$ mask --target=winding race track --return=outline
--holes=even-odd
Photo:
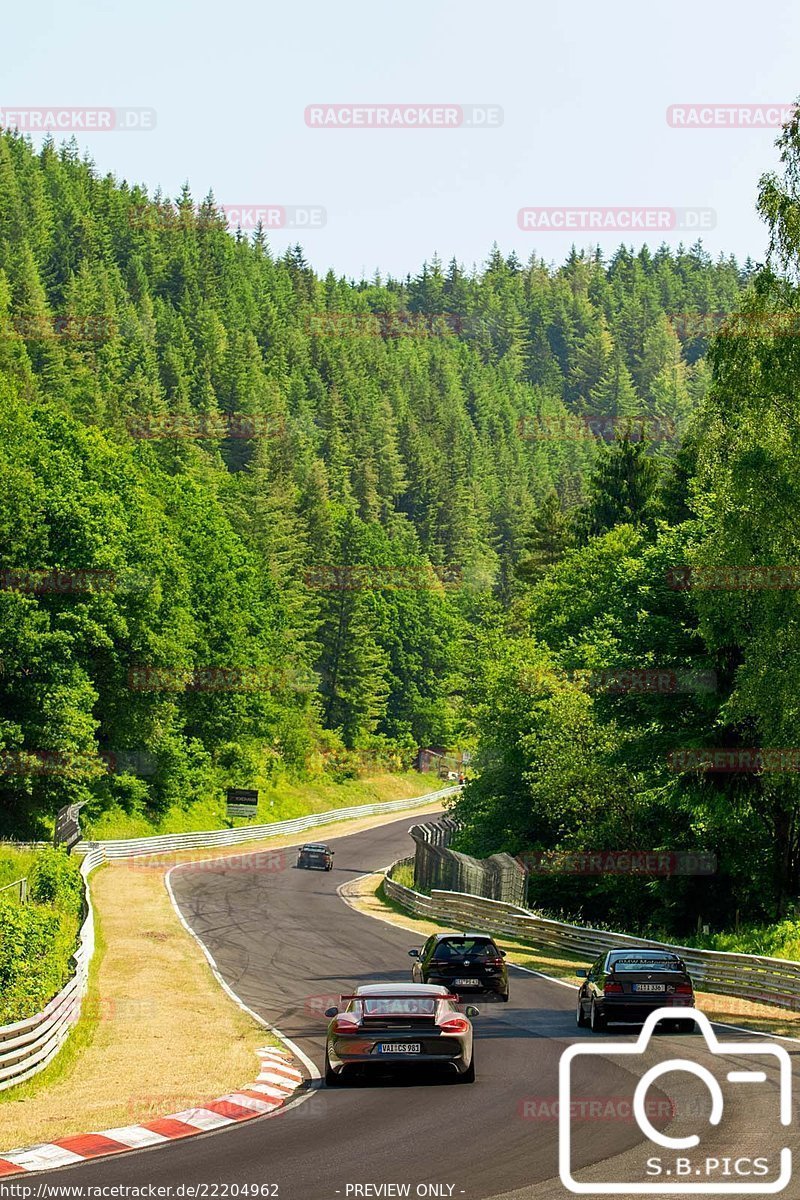
[[[558,1069],[561,1052],[576,1039],[595,1046],[604,1038],[576,1028],[574,989],[512,968],[509,1005],[478,1000],[482,1014],[475,1019],[477,1083],[465,1086],[445,1078],[377,1078],[332,1091],[313,1080],[310,1095],[283,1113],[166,1146],[65,1169],[30,1181],[77,1185],[171,1185],[173,1196],[190,1195],[189,1185],[208,1185],[207,1196],[237,1196],[234,1186],[275,1184],[279,1200],[335,1200],[340,1197],[440,1195],[481,1200],[517,1192],[520,1199],[568,1196],[558,1177]],[[411,850],[408,818],[334,841],[335,869],[329,873],[290,869],[295,856],[289,850],[284,870],[244,869],[226,860],[197,869],[175,869],[170,880],[182,915],[212,955],[223,978],[243,1002],[287,1035],[321,1070],[326,1022],[321,1010],[360,983],[410,980],[409,946],[420,945],[419,937],[351,909],[336,894],[340,884],[381,867]],[[630,1114],[629,1100],[640,1074],[610,1053],[576,1066],[573,1096],[577,1098],[576,1171],[590,1170],[592,1179],[623,1180],[652,1152],[671,1164],[676,1153],[647,1144]],[[770,1063],[757,1101],[753,1083],[739,1085],[744,1097],[727,1103],[721,1126],[710,1129],[708,1092],[698,1079],[681,1075],[669,1094],[651,1088],[653,1125],[701,1133],[716,1157],[775,1154],[783,1145],[797,1145],[797,1124],[783,1131],[777,1119],[777,1073]],[[719,1064],[698,1036],[659,1035],[658,1059],[687,1056],[712,1068]],[[619,1030],[603,1036],[610,1042],[633,1041],[636,1030]],[[800,1178],[783,1194],[800,1197]],[[799,1047],[787,1042],[794,1070]],[[719,1037],[746,1040],[743,1035],[717,1030]],[[673,1195],[686,1194],[672,1177]],[[737,1055],[739,1069],[754,1065]]]

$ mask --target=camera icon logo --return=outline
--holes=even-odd
[[[719,1041],[706,1015],[695,1009],[681,1009],[681,1020],[692,1019],[705,1040],[705,1052],[719,1057],[720,1077],[702,1063],[686,1058],[668,1058],[643,1071],[632,1096],[632,1114],[643,1136],[664,1153],[647,1159],[644,1178],[620,1181],[576,1179],[573,1174],[573,1145],[572,1086],[575,1060],[593,1057],[644,1056],[658,1022],[675,1020],[675,1008],[663,1007],[650,1012],[636,1042],[576,1042],[563,1051],[559,1065],[559,1175],[564,1188],[576,1195],[754,1195],[775,1194],[784,1190],[792,1177],[792,1151],[785,1145],[774,1156],[778,1170],[771,1171],[768,1156],[689,1156],[702,1143],[699,1134],[676,1137],[654,1127],[647,1113],[647,1092],[667,1073],[685,1072],[702,1081],[710,1097],[709,1125],[717,1128],[723,1121],[726,1100],[719,1079],[747,1088],[768,1082],[764,1058],[777,1069],[779,1125],[790,1126],[792,1118],[791,1058],[782,1046],[758,1041]],[[741,1068],[740,1059],[758,1055],[759,1062],[750,1070]],[[751,1089],[741,1093],[747,1102],[756,1101]],[[627,1062],[626,1069],[635,1069],[635,1062]],[[733,1060],[739,1069],[729,1069]]]

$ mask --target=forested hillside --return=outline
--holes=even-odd
[[[232,236],[210,197],[197,205],[186,188],[176,202],[99,174],[75,147],[34,149],[21,136],[0,136],[0,749],[0,833],[32,833],[65,801],[88,800],[90,814],[114,806],[155,815],[229,783],[244,786],[277,771],[345,770],[355,754],[407,762],[417,745],[466,743],[478,736],[473,710],[492,703],[498,721],[509,702],[505,654],[521,655],[527,626],[564,668],[630,656],[614,631],[643,643],[641,590],[652,572],[683,554],[684,532],[653,540],[658,521],[684,519],[696,454],[679,440],[709,391],[708,339],[721,314],[735,308],[754,268],[710,259],[701,248],[571,256],[562,267],[493,252],[478,271],[432,259],[412,278],[357,281],[317,276],[298,249],[276,259],[264,234]],[[689,619],[672,633],[674,657],[690,659],[704,641]],[[580,719],[596,723],[590,699],[559,683],[558,704],[581,707]],[[624,738],[627,771],[646,753],[638,735]],[[663,593],[670,620],[687,604],[684,594]],[[501,693],[487,700],[484,664]],[[599,583],[587,596],[586,571]]]
[[[710,354],[712,385],[687,427],[676,460],[663,471],[623,440],[612,446],[593,476],[589,534],[515,599],[504,625],[486,635],[475,690],[479,777],[468,788],[458,809],[466,824],[461,845],[481,853],[502,849],[534,855],[533,896],[548,908],[625,927],[691,934],[707,923],[715,931],[787,917],[786,938],[796,955],[800,912],[800,727],[798,720],[800,541],[800,407],[800,286],[800,131],[796,118],[779,139],[784,172],[761,179],[758,204],[769,233],[769,264],[752,275],[736,316],[723,323]],[[690,852],[705,856],[708,872],[581,874],[570,855],[606,850]],[[771,951],[785,934],[746,947]],[[562,870],[546,853],[562,851]]]

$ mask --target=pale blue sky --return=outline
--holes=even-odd
[[[800,7],[795,0],[695,0],[691,3],[620,0],[497,0],[493,5],[475,0],[346,0],[275,5],[144,0],[80,6],[41,0],[34,6],[8,5],[3,16],[4,66],[0,106],[143,105],[157,109],[158,125],[151,133],[85,133],[80,139],[101,168],[174,194],[186,178],[198,199],[212,186],[219,202],[232,205],[316,205],[326,209],[327,224],[300,237],[314,266],[351,275],[416,272],[425,256],[456,257],[467,265],[484,260],[493,242],[526,258],[532,250],[559,262],[573,241],[615,247],[621,236],[521,232],[517,212],[527,206],[671,206],[713,208],[718,224],[703,238],[709,250],[763,258],[765,235],[753,209],[758,176],[777,162],[773,130],[678,130],[667,126],[666,108],[680,102],[788,102],[800,93]],[[497,104],[505,111],[500,129],[325,130],[305,126],[307,104],[350,102]],[[270,240],[277,251],[296,238],[294,233],[275,232]],[[645,234],[625,241],[659,243],[661,235]]]

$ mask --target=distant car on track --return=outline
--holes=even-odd
[[[576,1015],[578,1026],[590,1025],[595,1032],[604,1029],[609,1022],[642,1023],[655,1008],[668,1007],[676,1009],[675,1028],[686,1031],[694,1030],[694,1020],[679,1018],[680,1009],[694,1007],[693,984],[683,961],[677,954],[669,951],[637,947],[614,950],[603,954],[589,969],[576,972],[584,981],[579,988]]]
[[[325,1015],[331,1018],[326,1039],[325,1080],[327,1086],[339,1086],[345,1076],[358,1069],[369,1070],[425,1065],[443,1067],[456,1073],[460,1082],[469,1083],[475,1080],[475,1061],[471,1017],[478,1015],[478,1008],[469,1005],[462,1013],[456,1006],[459,999],[442,986],[404,984],[376,984],[359,987],[353,995],[341,997],[340,1006],[327,1009]]]
[[[331,870],[333,866],[333,857],[335,853],[330,847],[325,844],[311,843],[300,846],[298,853],[296,863],[297,868]]]
[[[508,971],[505,962],[505,953],[498,948],[493,938],[488,933],[437,933],[428,938],[421,950],[409,950],[409,956],[417,960],[412,967],[412,980],[418,983],[443,985],[460,995],[464,992],[485,992],[497,995],[503,1001],[508,1001],[509,995]]]

